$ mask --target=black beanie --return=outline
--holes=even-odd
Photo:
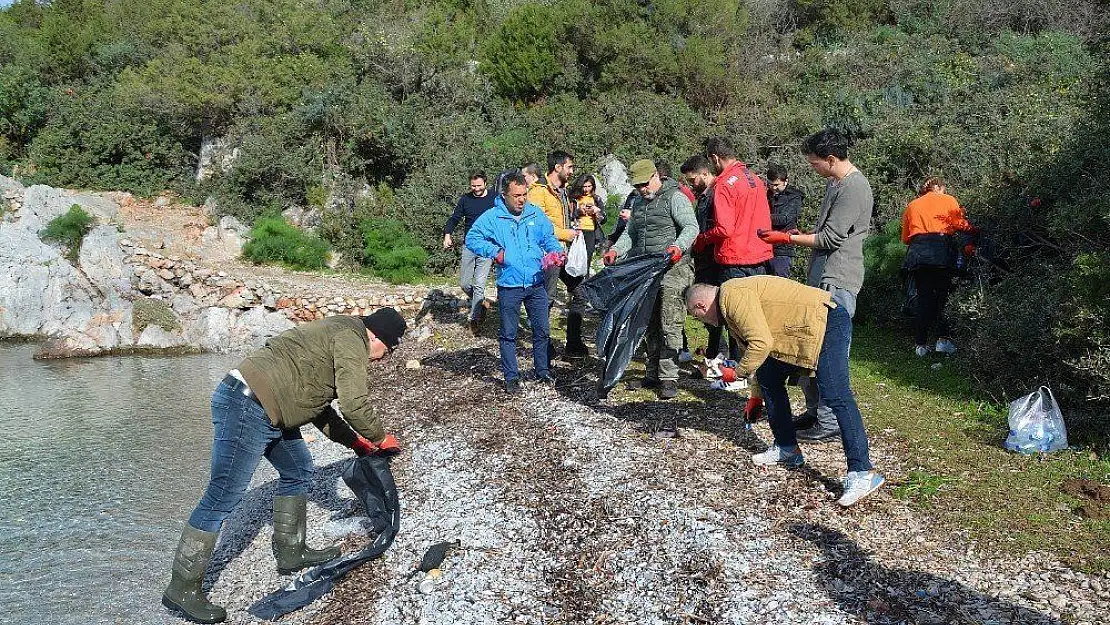
[[[391,307],[384,307],[367,316],[361,317],[365,327],[387,346],[391,351],[395,349],[407,329],[407,325],[404,319],[398,311]]]

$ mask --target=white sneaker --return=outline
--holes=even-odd
[[[939,353],[948,354],[952,354],[956,352],[957,348],[951,340],[947,339],[938,339],[935,346],[935,351]]]
[[[915,347],[915,352],[918,357],[925,357],[930,351],[928,346],[923,345],[919,345]]]
[[[691,353],[687,350],[680,350],[678,356],[678,363],[688,363],[692,361],[693,357]]]
[[[844,507],[849,507],[868,496],[880,488],[885,482],[885,477],[873,471],[859,471],[857,472],[849,472],[844,481],[844,491],[837,503]]]
[[[776,445],[772,445],[769,449],[764,452],[752,455],[752,461],[755,465],[762,466],[769,466],[777,464],[781,464],[790,468],[801,467],[804,463],[804,457],[796,446],[791,453]]]

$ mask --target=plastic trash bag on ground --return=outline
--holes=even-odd
[[[576,291],[587,303],[591,309],[603,315],[596,337],[597,354],[603,362],[597,388],[599,396],[605,397],[621,378],[646,332],[665,273],[671,266],[669,255],[663,253],[638,256],[605,268],[581,284]]]
[[[568,253],[567,261],[564,269],[569,276],[574,277],[581,277],[586,275],[589,269],[589,257],[583,234],[579,233],[575,238],[571,244]]]
[[[1024,454],[1045,453],[1067,448],[1068,444],[1064,420],[1058,405],[1050,389],[1042,385],[1038,390],[1014,401],[1010,404],[1008,417],[1009,433],[1005,442],[1006,449]]]
[[[287,586],[271,593],[254,604],[249,610],[252,615],[267,620],[273,620],[306,606],[333,589],[335,583],[352,570],[381,555],[390,547],[399,529],[400,518],[398,494],[387,458],[367,456],[352,460],[344,470],[343,479],[365,508],[372,528],[377,535],[373,543],[361,550],[304,571]]]

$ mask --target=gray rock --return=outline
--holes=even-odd
[[[239,148],[233,145],[226,137],[218,137],[204,136],[202,140],[195,177],[196,181],[202,181],[228,170],[239,156]]]
[[[24,227],[17,222],[0,222],[0,336],[27,335],[64,335],[71,328],[83,328],[101,306],[100,293],[81,272],[60,255],[59,250],[42,242],[34,231]]]
[[[178,332],[169,332],[156,325],[149,325],[142,332],[136,341],[136,346],[159,349],[163,349],[181,347],[186,344],[185,338]]]
[[[93,228],[84,238],[78,255],[78,266],[85,276],[105,299],[109,308],[116,308],[122,305],[121,297],[132,292],[130,277],[131,271],[125,261],[125,255],[119,244],[120,234],[114,226],[102,225]]]
[[[26,190],[23,184],[12,178],[0,175],[0,213],[6,213],[10,210],[16,210],[21,207]]]
[[[230,332],[234,319],[231,311],[221,307],[209,307],[203,309],[195,318],[183,320],[183,335],[189,344],[206,351],[225,351],[229,349],[230,343]]]
[[[20,220],[27,229],[37,232],[56,217],[65,213],[75,204],[94,216],[102,223],[110,222],[118,215],[119,207],[115,202],[98,195],[70,191],[42,185],[35,185],[26,189],[21,210]]]
[[[598,169],[598,182],[599,186],[598,193],[600,199],[605,203],[610,195],[623,199],[633,190],[628,180],[628,172],[623,163],[615,156],[611,154],[603,158]]]
[[[247,311],[240,316],[230,328],[230,349],[237,350],[255,349],[262,346],[268,338],[295,327],[294,323],[281,313],[267,311],[263,306],[257,306]]]

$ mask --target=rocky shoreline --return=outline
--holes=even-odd
[[[126,193],[83,193],[37,185],[28,187],[0,175],[0,338],[28,338],[44,340],[38,358],[58,358],[143,352],[244,351],[259,346],[267,338],[303,322],[338,314],[366,314],[387,305],[414,315],[421,308],[458,306],[460,293],[447,286],[394,286],[371,280],[350,281],[305,274],[299,280],[279,279],[277,284],[262,275],[267,269],[247,266],[237,260],[246,229],[233,218],[224,217],[202,229],[189,222],[196,235],[176,246],[167,246],[166,241],[186,238],[173,221],[138,224],[125,209],[140,203]],[[47,224],[76,204],[97,220],[72,261],[62,249],[41,239],[39,233]],[[165,197],[153,201],[157,212],[172,214],[175,209]]]
[[[808,469],[797,471],[754,467],[747,458],[771,437],[765,423],[748,430],[736,419],[736,396],[723,392],[706,396],[704,404],[628,400],[610,404],[591,401],[592,374],[559,363],[557,388],[528,383],[519,398],[497,392],[496,340],[467,336],[458,317],[443,317],[432,341],[403,343],[391,359],[370,365],[378,399],[391,410],[386,421],[407,449],[391,463],[401,492],[402,530],[387,554],[348,575],[331,594],[280,621],[298,624],[380,623],[384,625],[520,623],[756,624],[899,625],[999,624],[1096,625],[1110,609],[1110,583],[1104,574],[1082,574],[1039,552],[1015,559],[991,554],[960,533],[937,526],[888,491],[847,512],[835,505],[835,478],[843,470],[843,452],[837,444],[807,447]],[[287,579],[274,574],[267,526],[268,498],[253,497],[230,523],[212,575],[212,599],[227,604],[230,623],[258,623],[245,609]],[[347,452],[308,429],[317,469],[310,506],[310,543],[344,538],[346,551],[366,543],[357,507],[337,476]],[[891,479],[902,479],[906,470],[896,443],[878,432],[871,453]],[[461,542],[435,573],[411,575],[428,545],[454,540]],[[684,436],[663,440],[649,435],[666,411],[678,413]],[[275,478],[267,466],[254,480],[262,490]],[[696,394],[701,381],[682,379],[683,391]],[[405,364],[420,361],[417,373]]]

